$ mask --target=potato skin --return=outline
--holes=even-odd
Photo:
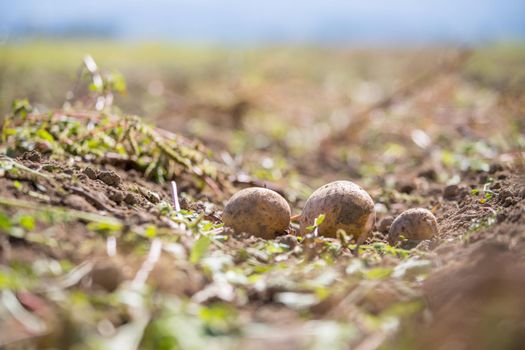
[[[372,228],[375,220],[374,203],[369,194],[359,186],[349,181],[335,181],[321,187],[314,191],[307,201],[303,210],[300,222],[300,232],[302,236],[308,233],[307,227],[313,225],[316,218],[321,214],[325,214],[325,219],[319,228],[319,235],[336,238],[338,228],[344,230],[348,235],[352,235],[358,242],[362,242],[366,239]]]
[[[388,242],[392,245],[403,237],[410,240],[425,240],[430,239],[438,234],[438,230],[437,221],[433,213],[426,209],[422,208],[412,208],[414,209],[409,209],[403,212],[393,221],[388,234]]]
[[[290,224],[291,209],[286,200],[276,192],[265,188],[252,187],[244,189],[238,192],[230,198],[225,207],[223,215],[223,221],[226,226],[232,228],[235,233],[245,232],[264,239],[273,239],[279,234],[287,230]]]

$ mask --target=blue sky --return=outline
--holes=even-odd
[[[62,0],[0,0],[0,35],[5,39],[27,34],[62,35],[66,32],[96,31],[100,37],[106,35],[125,40],[169,40],[187,42],[222,43],[258,43],[275,42],[328,43],[332,42],[363,43],[476,43],[490,41],[515,40],[525,40],[525,1],[507,0],[371,0],[361,1],[339,0],[303,0],[299,1],[271,0],[260,1],[236,0],[151,0],[147,1],[125,0],[92,0],[84,1]]]

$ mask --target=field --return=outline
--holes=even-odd
[[[523,349],[525,341],[525,46],[512,44],[467,49],[443,48],[224,48],[180,47],[157,44],[129,45],[106,42],[32,42],[0,47],[0,111],[3,123],[0,156],[0,348],[13,349],[355,349]],[[222,211],[227,200],[239,189],[254,186],[271,188],[285,197],[297,218],[313,190],[336,179],[354,181],[373,197],[376,221],[365,243],[340,232],[332,238],[299,236],[297,219],[281,236],[269,240],[236,233],[222,224]],[[387,235],[393,219],[406,209],[421,207],[431,210],[437,219],[440,234],[428,240],[387,243]],[[178,199],[173,198],[172,180],[177,186]]]

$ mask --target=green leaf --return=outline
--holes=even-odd
[[[8,136],[15,135],[17,134],[17,130],[12,128],[5,128],[3,131],[4,135]]]
[[[203,236],[197,240],[192,248],[190,256],[190,261],[192,264],[196,264],[205,256],[208,251],[211,241],[207,236]]]
[[[2,212],[0,212],[0,230],[4,231],[8,231],[10,230],[12,226],[8,215],[6,213]]]
[[[113,72],[113,73],[109,75],[108,80],[110,82],[112,90],[121,94],[126,92],[126,84],[124,76],[122,74],[115,72]]]
[[[34,229],[35,227],[35,221],[34,217],[26,215],[19,217],[19,223],[21,227],[28,231],[30,231]]]
[[[213,304],[208,307],[204,307],[199,310],[199,316],[200,318],[211,333],[215,335],[222,334],[226,334],[233,331],[237,328],[237,318],[238,318],[236,309],[226,304],[222,304]]]
[[[208,222],[204,224],[201,229],[203,232],[210,231],[214,226],[213,222]]]
[[[315,219],[314,226],[319,227],[324,221],[326,216],[325,214],[321,214]]]
[[[43,139],[47,141],[52,142],[54,141],[54,138],[49,132],[44,129],[39,129],[37,133],[37,137],[38,136]]]
[[[146,228],[145,232],[145,236],[149,238],[154,238],[157,234],[156,226],[154,225],[150,225]]]
[[[365,275],[368,279],[377,280],[381,280],[386,278],[390,276],[392,272],[392,269],[390,268],[376,267],[366,272]]]
[[[115,224],[107,222],[92,222],[87,225],[89,230],[101,233],[118,232],[123,228],[120,224]]]
[[[13,101],[12,108],[13,114],[18,115],[22,115],[20,116],[24,117],[32,110],[32,106],[30,104],[28,99],[16,99]]]

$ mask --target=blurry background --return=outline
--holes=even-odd
[[[300,2],[273,0],[254,2],[235,0],[128,1],[122,0],[69,1],[65,0],[4,0],[0,4],[0,115],[9,112],[13,99],[26,97],[41,110],[63,106],[68,91],[75,88],[84,55],[90,54],[105,72],[121,72],[127,81],[127,93],[116,97],[115,104],[124,112],[143,116],[167,129],[201,139],[219,154],[224,150],[233,156],[229,165],[243,167],[256,177],[275,182],[293,179],[292,172],[311,175],[320,182],[319,174],[337,177],[336,170],[368,181],[389,171],[407,154],[425,159],[426,151],[411,140],[412,130],[424,130],[423,144],[440,139],[444,148],[451,147],[450,140],[471,135],[475,140],[491,136],[498,147],[504,150],[515,148],[524,125],[519,118],[525,83],[525,2],[516,0],[408,0],[386,1],[305,0]],[[323,164],[306,160],[320,153]],[[324,171],[327,161],[332,171]]]
[[[62,0],[4,0],[0,6],[0,32],[3,40],[14,40],[32,37],[58,37],[62,38],[93,37],[133,40],[168,40],[180,42],[226,44],[297,43],[319,44],[348,43],[385,44],[402,43],[413,44],[444,43],[459,44],[524,38],[525,34],[525,2],[517,0],[430,0],[426,1],[408,0],[387,1],[383,0],[359,1],[331,0],[322,1],[306,0],[300,2],[272,0],[257,3],[238,0],[185,0],[177,1],[161,0],[145,1],[109,0],[74,1]]]

